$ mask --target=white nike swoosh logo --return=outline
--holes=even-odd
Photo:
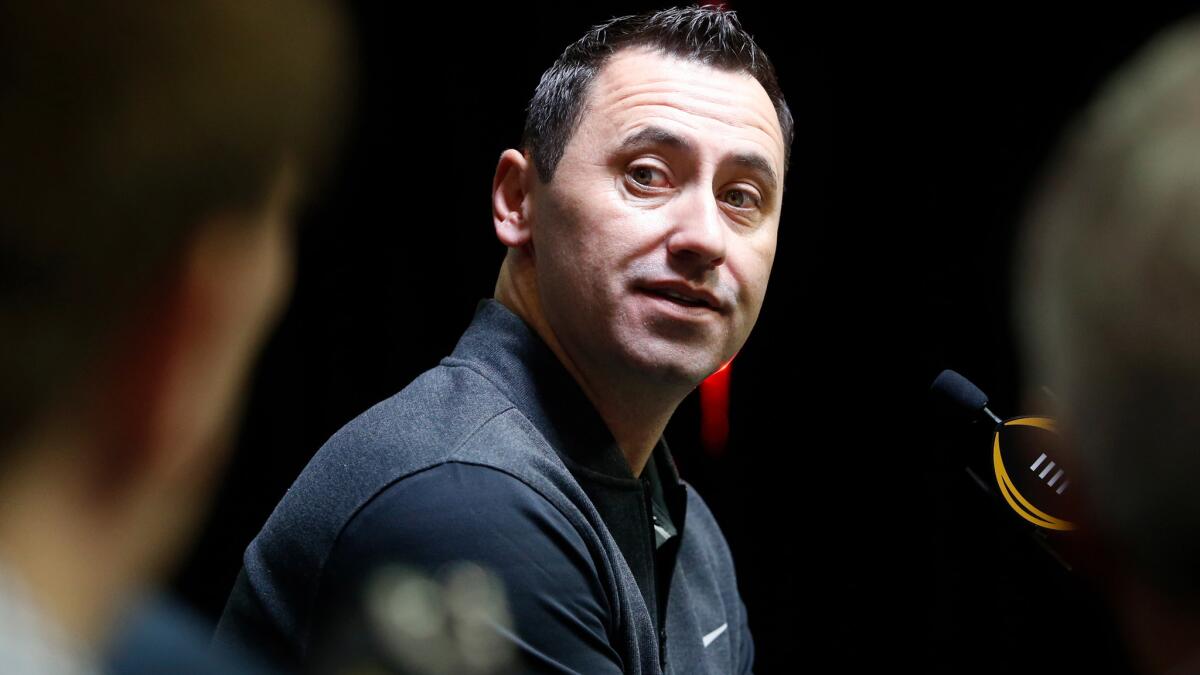
[[[702,637],[704,647],[708,646],[718,637],[727,630],[728,624],[726,623],[710,633]]]

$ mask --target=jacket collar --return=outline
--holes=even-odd
[[[561,362],[531,327],[500,302],[490,299],[479,302],[473,321],[445,363],[465,363],[482,374],[523,413],[552,446],[597,511],[629,567],[640,590],[653,624],[661,630],[665,621],[666,596],[686,518],[687,492],[664,440],[660,437],[650,459],[656,463],[666,505],[680,536],[659,561],[652,526],[650,484],[633,476],[623,453],[597,411]]]

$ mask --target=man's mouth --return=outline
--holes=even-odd
[[[692,287],[683,282],[670,281],[664,282],[647,284],[641,288],[642,291],[684,307],[707,309],[717,311],[721,310],[721,304],[714,295],[705,289]]]
[[[687,306],[698,307],[709,307],[708,303],[701,300],[687,297],[673,291],[655,290],[651,290],[652,293]]]

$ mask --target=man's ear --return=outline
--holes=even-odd
[[[238,213],[212,217],[198,229],[155,286],[155,291],[134,311],[121,339],[107,358],[94,389],[103,396],[96,408],[102,415],[103,455],[109,463],[104,478],[114,490],[131,481],[187,481],[219,462],[224,440],[247,370],[290,285],[290,262],[282,248],[286,230],[281,221]]]
[[[516,149],[507,149],[500,157],[493,181],[493,196],[492,200],[494,225],[497,237],[506,247],[517,249],[524,248],[531,244],[532,238],[530,211],[529,189],[536,177],[536,170],[529,158]]]
[[[93,432],[98,444],[96,455],[97,468],[89,473],[95,479],[95,491],[106,498],[115,493],[121,493],[143,478],[159,458],[165,418],[175,401],[164,394],[175,389],[180,358],[189,343],[203,327],[202,311],[184,270],[176,262],[157,279],[153,290],[130,312],[125,325],[87,384],[89,409],[95,413]]]

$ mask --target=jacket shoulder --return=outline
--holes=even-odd
[[[274,636],[283,643],[273,652],[300,657],[308,633],[317,585],[328,556],[343,527],[371,498],[402,477],[448,460],[482,429],[516,408],[484,377],[470,368],[442,364],[420,375],[403,390],[366,410],[338,430],[317,452],[284,496],[244,554],[243,567],[219,630],[258,636]]]
[[[339,626],[369,622],[373,613],[363,600],[379,589],[380,580],[394,579],[397,573],[430,592],[429,603],[448,603],[429,611],[452,613],[466,598],[449,599],[464,579],[492,579],[497,598],[470,611],[483,613],[497,630],[494,638],[519,654],[524,663],[546,669],[615,674],[622,671],[622,659],[614,645],[614,614],[603,575],[587,541],[563,510],[521,479],[495,467],[451,461],[402,478],[378,494],[351,519],[336,542],[320,584],[311,641],[317,656],[335,661],[346,645]],[[371,635],[386,634],[386,624],[359,633]],[[386,637],[386,641],[403,643],[403,635]],[[370,651],[385,652],[379,644]]]

